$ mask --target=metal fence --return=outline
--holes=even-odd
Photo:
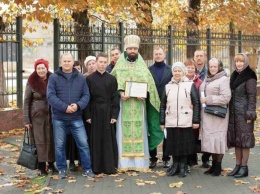
[[[122,52],[124,49],[124,36],[131,34],[135,34],[140,36],[141,42],[139,51],[149,66],[153,63],[153,50],[155,46],[160,46],[166,51],[166,62],[170,65],[177,61],[183,61],[188,58],[192,58],[195,50],[198,49],[204,49],[208,55],[208,60],[212,57],[220,58],[223,62],[226,68],[230,68],[230,64],[233,64],[233,58],[236,53],[241,52],[255,53],[260,46],[260,35],[245,35],[240,31],[236,33],[222,32],[209,29],[198,31],[176,31],[170,26],[165,29],[150,29],[131,27],[126,27],[123,23],[115,24],[106,23],[101,21],[97,21],[87,26],[82,25],[75,22],[61,22],[57,19],[54,19],[54,66],[56,69],[59,65],[59,55],[65,52],[70,52],[75,56],[76,60],[83,62],[86,56],[91,55],[96,55],[100,52],[105,52],[109,53],[112,47],[118,47]]]
[[[2,23],[0,31],[0,108],[10,107],[11,106],[15,106],[22,107],[22,94],[23,96],[22,89],[22,18],[18,17],[15,21],[8,23]]]

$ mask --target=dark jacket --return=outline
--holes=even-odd
[[[197,68],[196,71],[196,73],[200,74],[199,75],[199,77],[203,82],[204,80],[205,79],[207,75],[208,69],[206,66],[206,64],[204,64],[204,66],[202,70],[200,72]]]
[[[27,85],[25,90],[23,114],[24,118],[24,124],[32,124],[32,128],[30,130],[30,134],[33,138],[36,145],[38,158],[38,162],[54,162],[54,149],[53,132],[51,122],[49,107],[46,97],[47,82],[49,77],[51,73],[49,71],[47,74],[47,78],[46,82],[41,79],[37,74],[35,70],[29,77]]]
[[[77,119],[82,118],[82,110],[86,107],[88,103],[90,98],[89,91],[86,81],[82,74],[75,69],[73,69],[72,74],[69,81],[62,71],[60,66],[55,73],[50,76],[47,89],[47,99],[52,109],[53,118],[58,119],[66,120],[67,119]],[[78,110],[74,113],[70,114],[66,113],[67,106],[73,103],[76,103],[78,106]]]
[[[254,147],[255,143],[254,132],[253,134],[254,126],[254,122],[256,119],[256,94],[257,78],[255,73],[248,65],[247,68],[240,73],[236,71],[232,73],[230,81],[230,85],[232,93],[232,97],[230,103],[230,113],[228,129],[228,147],[250,148]],[[251,123],[247,123],[247,120],[251,120]]]
[[[170,66],[166,64],[165,65],[164,70],[162,78],[160,82],[159,81],[156,74],[156,70],[154,65],[150,66],[149,69],[152,75],[155,82],[156,86],[159,96],[160,100],[166,84],[167,84],[171,81],[172,75],[171,66]]]
[[[115,66],[115,65],[114,61],[110,61],[112,62],[107,66],[106,71],[109,73],[111,73],[113,69]]]

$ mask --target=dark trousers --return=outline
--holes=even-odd
[[[155,162],[157,162],[158,158],[157,157],[157,148],[154,149],[149,151],[150,157],[150,161]],[[162,160],[165,161],[169,161],[170,159],[169,155],[166,155],[166,140],[164,137],[163,144],[163,155]]]

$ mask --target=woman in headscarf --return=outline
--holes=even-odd
[[[230,85],[232,92],[232,97],[230,103],[230,113],[228,131],[228,147],[235,147],[236,161],[236,165],[233,171],[228,174],[228,176],[234,176],[235,178],[248,177],[248,165],[247,167],[249,157],[250,149],[255,146],[255,139],[253,131],[254,129],[254,122],[256,119],[256,104],[257,84],[257,80],[256,73],[252,70],[250,68],[248,64],[248,59],[245,54],[241,53],[236,55],[234,59],[235,63],[235,70],[232,74],[230,80]]]
[[[228,150],[227,145],[227,139],[228,117],[229,113],[227,112],[225,119],[205,112],[205,106],[201,110],[201,136],[202,144],[201,146],[202,152],[207,152],[212,154],[212,166],[203,174],[210,174],[213,176],[219,176],[221,173],[221,165],[224,154]],[[208,74],[206,78],[200,87],[200,92],[204,92],[205,96],[201,96],[201,103],[207,106],[211,105],[215,105],[227,108],[231,97],[231,91],[229,85],[229,79],[223,67],[222,61],[216,58],[212,58],[209,62]]]

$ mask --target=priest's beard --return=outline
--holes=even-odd
[[[137,52],[137,54],[133,53],[129,53],[127,56],[127,60],[130,62],[135,62],[137,58],[138,54]]]

